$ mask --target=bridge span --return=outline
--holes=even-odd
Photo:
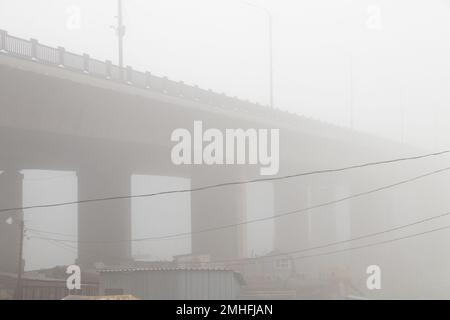
[[[195,120],[202,120],[206,127],[222,129],[231,128],[280,128],[280,175],[337,167],[413,154],[416,150],[381,138],[238,99],[127,67],[121,82],[119,68],[108,61],[99,61],[86,55],[78,55],[61,48],[51,48],[33,40],[25,40],[11,36],[5,31],[0,31],[0,168],[0,208],[22,207],[22,170],[31,169],[77,171],[79,200],[131,194],[131,175],[138,174],[182,177],[190,179],[192,187],[259,177],[259,165],[206,165],[176,166],[171,161],[171,133],[178,128],[192,129]],[[336,205],[315,210],[314,215],[297,215],[276,219],[274,247],[285,252],[315,244],[318,239],[334,239],[358,234],[364,230],[393,223],[399,197],[393,193],[381,194],[374,205],[354,201],[345,206]],[[78,205],[78,262],[86,267],[100,261],[109,265],[130,263],[131,259],[131,199],[115,200]],[[372,168],[325,176],[316,176],[271,182],[273,189],[274,214],[305,207],[364,190],[405,176],[414,170],[407,165],[384,169],[383,178]],[[244,184],[191,193],[191,231],[235,224],[246,219],[246,194]],[[231,259],[244,257],[245,225],[192,235],[192,253],[210,254],[213,259]],[[16,272],[19,229],[0,223],[0,270]]]

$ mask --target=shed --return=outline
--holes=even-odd
[[[99,270],[100,274],[100,293],[104,295],[133,295],[138,298],[152,300],[197,300],[220,299],[233,300],[239,297],[241,287],[244,283],[243,277],[238,273],[232,270],[221,268],[190,268],[170,267],[168,268],[119,268],[103,269]]]

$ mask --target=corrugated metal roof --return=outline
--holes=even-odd
[[[179,266],[177,267],[121,267],[117,267],[97,269],[98,273],[109,273],[132,272],[136,272],[149,271],[153,272],[158,271],[210,271],[214,272],[223,271],[228,271],[233,273],[233,274],[241,285],[247,284],[243,277],[241,273],[231,269],[224,267],[185,267]]]
[[[136,267],[123,267],[121,268],[106,268],[98,269],[97,271],[102,273],[109,272],[127,272],[148,271],[234,271],[232,270],[227,268],[221,267],[146,267],[142,268]]]
[[[34,274],[30,274],[24,273],[22,275],[22,279],[25,280],[45,281],[46,282],[64,282],[67,280],[63,279],[51,278],[43,276],[42,275],[38,276]],[[0,272],[0,277],[7,277],[16,279],[18,274],[14,273]]]
[[[101,296],[89,296],[73,295],[69,295],[65,297],[61,300],[139,300],[139,299],[132,295],[121,295]]]

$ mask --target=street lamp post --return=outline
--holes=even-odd
[[[118,13],[117,20],[118,18],[117,31],[116,29],[118,40],[118,54],[119,74],[120,80],[123,80],[123,66],[123,39],[125,35],[125,27],[123,21],[123,5],[122,0],[118,0]]]
[[[269,56],[270,62],[269,60],[270,76],[270,107],[274,109],[274,92],[273,71],[273,25],[272,16],[270,12],[266,11],[268,15],[269,21],[269,52],[270,58]]]
[[[350,109],[350,128],[353,129],[355,128],[354,109],[354,89],[353,70],[353,57],[351,53],[350,52],[349,61],[349,87]]]
[[[258,9],[264,11],[267,16],[268,20],[268,30],[269,34],[268,36],[269,56],[269,82],[270,98],[269,106],[274,109],[274,83],[273,60],[273,17],[271,12],[267,8],[245,1],[241,2],[247,5]]]

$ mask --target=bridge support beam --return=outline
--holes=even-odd
[[[78,263],[86,268],[93,267],[95,263],[102,263],[106,265],[119,265],[131,262],[131,230],[131,199],[119,199],[117,200],[112,200],[79,204],[78,211]],[[82,200],[115,196],[123,196],[130,195],[131,191],[131,175],[127,173],[122,173],[117,170],[110,170],[109,172],[93,169],[78,172],[78,198]]]
[[[212,260],[223,260],[240,258],[243,256],[244,244],[244,238],[243,231],[246,226],[238,226],[200,233],[195,233],[198,231],[228,225],[236,224],[245,219],[246,201],[246,197],[245,186],[239,185],[224,187],[193,192],[191,194],[191,229],[193,233],[192,238],[192,254],[209,254]],[[219,181],[232,181],[234,178],[223,174],[223,179],[220,180],[216,174],[212,175],[196,172],[191,179],[191,187],[194,188],[209,184],[207,177],[213,176]]]
[[[304,213],[295,213],[280,217],[274,219],[275,232],[274,249],[284,252],[288,252],[308,247],[309,243],[309,219],[308,212]],[[274,193],[274,215],[278,215],[300,209],[308,206],[308,186],[300,181],[295,180],[286,180],[278,181],[273,183]]]
[[[0,272],[17,273],[18,269],[20,238],[20,222],[23,217],[23,211],[14,211],[0,214]],[[0,208],[5,208],[22,207],[23,189],[23,176],[19,171],[11,170],[5,170],[0,176]]]

